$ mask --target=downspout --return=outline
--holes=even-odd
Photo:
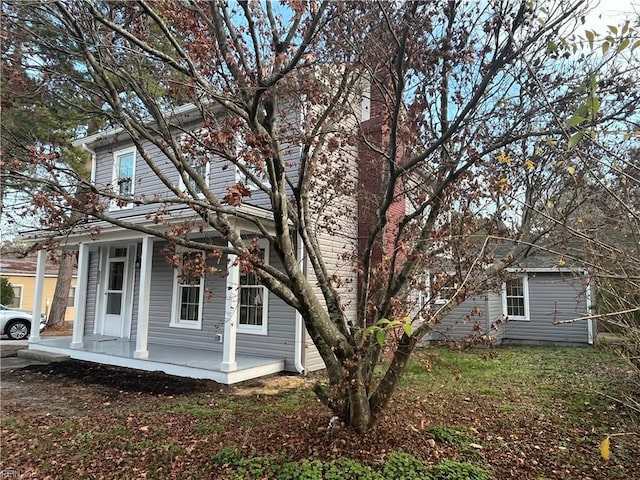
[[[304,324],[301,313],[296,309],[295,320],[294,347],[294,367],[298,373],[303,374],[305,373],[305,368],[302,359],[302,354],[304,346]],[[301,236],[297,233],[297,258],[302,267],[303,273],[306,277],[307,272],[304,252],[304,248]]]
[[[585,269],[584,274],[587,279],[585,291],[586,301],[586,308],[589,315],[593,314],[592,297],[591,281],[588,275],[588,273]],[[593,346],[594,342],[594,331],[593,324],[594,320],[590,317],[587,321],[588,344]]]
[[[96,171],[96,154],[94,150],[88,147],[86,143],[82,143],[81,148],[89,153],[91,157],[90,183],[94,184],[95,183]]]

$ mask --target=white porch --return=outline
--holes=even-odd
[[[72,337],[41,338],[36,342],[30,342],[28,349],[68,355],[74,359],[149,371],[161,371],[168,374],[186,377],[212,380],[222,384],[232,384],[267,375],[284,371],[284,359],[271,358],[246,355],[235,355],[237,367],[234,371],[226,372],[221,370],[223,352],[148,343],[148,358],[136,358],[136,342],[121,338],[97,335],[87,335],[82,338],[82,348],[71,348]]]

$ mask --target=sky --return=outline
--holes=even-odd
[[[576,33],[580,34],[585,30],[593,30],[602,35],[608,31],[608,25],[621,25],[625,18],[631,18],[633,23],[633,19],[637,19],[640,15],[640,0],[601,0],[594,2],[595,6],[590,13],[585,19],[585,23],[580,27]],[[13,239],[18,230],[23,230],[34,222],[27,222],[27,225],[17,226],[8,224],[5,218],[0,218],[0,243],[9,240]],[[18,198],[5,198],[5,208],[9,208],[25,199]]]
[[[594,30],[599,33],[603,33],[607,30],[607,25],[615,25],[622,24],[625,17],[637,16],[640,15],[640,0],[601,0],[585,20],[584,28]]]

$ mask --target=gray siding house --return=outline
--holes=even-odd
[[[306,372],[324,368],[324,364],[306,330],[300,314],[241,270],[238,263],[225,256],[204,260],[224,274],[203,277],[199,286],[181,284],[177,270],[167,262],[167,242],[157,237],[92,220],[91,229],[68,238],[67,248],[78,250],[78,286],[76,290],[76,311],[71,338],[54,339],[40,338],[38,332],[32,332],[29,349],[66,354],[76,359],[191,377],[211,379],[226,385],[282,371]],[[161,183],[129,139],[120,130],[112,130],[80,140],[76,143],[93,151],[92,180],[99,187],[110,185],[129,194],[162,197],[166,187]],[[357,222],[355,218],[340,218],[342,235],[337,237],[318,225],[315,235],[323,249],[330,273],[346,277],[345,294],[354,298],[346,307],[355,309],[355,294],[347,286],[357,281],[355,270],[348,267],[343,260],[346,250],[355,251],[357,247]],[[154,228],[170,228],[167,224],[153,222],[158,206],[109,204],[110,214]],[[203,172],[211,188],[222,198],[228,185],[235,183],[237,173],[222,162],[212,159]],[[267,226],[272,218],[267,197],[261,192],[257,193],[236,209],[243,213],[257,217]],[[150,145],[146,149],[161,169],[166,162],[166,172],[174,172],[176,183],[179,175],[158,150]],[[199,129],[197,110],[186,107],[180,112],[183,124]],[[260,235],[255,226],[238,218],[237,225],[242,234],[252,238]],[[267,261],[277,267],[280,259],[262,239],[259,244]],[[290,145],[284,145],[294,175],[300,149]],[[188,219],[194,213],[175,207],[166,207],[173,210],[171,217],[176,222]],[[199,232],[205,242],[225,242],[216,231]],[[311,267],[299,247],[299,260],[311,276]],[[342,161],[351,162],[355,172],[357,153],[354,149],[353,158],[343,155]],[[343,206],[350,201],[355,205],[356,199],[344,197],[333,204]],[[330,206],[323,210],[331,216]]]
[[[428,343],[457,342],[504,344],[514,343],[525,344],[564,344],[568,345],[593,344],[597,326],[593,320],[584,318],[592,312],[592,290],[587,272],[583,268],[560,266],[553,258],[540,256],[526,259],[517,266],[507,269],[508,276],[496,291],[487,291],[466,299],[446,314],[425,339]],[[447,298],[441,298],[434,303],[446,304]]]

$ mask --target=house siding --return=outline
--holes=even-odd
[[[482,328],[486,330],[489,324],[486,295],[479,295],[467,299],[455,307],[436,324],[430,334],[428,335],[427,340],[440,341],[463,340],[469,338],[474,331],[475,324],[479,322]],[[469,316],[476,308],[482,315]],[[440,306],[435,304],[433,308],[437,308]]]
[[[180,346],[215,351],[222,351],[223,343],[217,340],[217,334],[224,335],[226,279],[222,274],[209,277],[205,280],[205,288],[210,295],[205,296],[201,329],[189,329],[170,326],[172,307],[174,269],[166,262],[163,250],[167,242],[156,241],[154,247],[149,312],[149,327],[148,342],[158,344]],[[236,339],[237,354],[259,355],[285,359],[285,370],[295,371],[294,358],[294,348],[295,310],[273,294],[268,293],[268,335],[258,335],[238,333]],[[270,263],[278,268],[281,263],[273,251],[270,256]],[[226,257],[222,256],[218,267],[226,265]],[[137,287],[134,303],[137,307]]]
[[[181,346],[216,351],[222,351],[222,343],[216,341],[216,334],[224,332],[224,323],[226,280],[221,276],[208,277],[205,282],[205,288],[214,293],[210,299],[205,296],[201,329],[189,329],[170,326],[173,303],[174,280],[174,270],[167,262],[162,250],[167,242],[154,242],[152,269],[152,277],[150,293],[148,342],[152,343]],[[226,258],[221,260],[222,264],[226,264]]]
[[[140,272],[140,268],[134,268],[134,280],[132,296],[132,314],[130,334],[130,340],[135,341],[137,337],[137,327],[139,300],[139,292]],[[136,249],[134,248],[133,252],[129,253],[132,255],[137,255]]]
[[[575,277],[570,274],[537,273],[528,275],[529,304],[530,308],[530,321],[509,320],[505,326],[504,341],[537,342],[588,343],[588,326],[586,321],[558,324],[554,322],[570,320],[585,315],[587,311],[585,288],[581,277]]]
[[[156,196],[163,199],[168,193],[167,188],[153,171],[142,155],[140,151],[136,151],[134,190],[134,197],[143,195],[148,198]],[[110,144],[96,149],[96,164],[95,183],[99,189],[110,186],[112,182],[113,171],[114,153],[132,146],[132,141],[120,138]],[[235,184],[237,180],[235,168],[228,162],[219,157],[214,157],[211,162],[209,174],[209,187],[218,198],[223,198],[229,186]],[[179,185],[179,176],[174,166],[158,147],[145,140],[142,145],[144,150],[156,165],[158,169],[166,174],[175,185]],[[282,143],[282,151],[288,174],[295,183],[300,152],[300,147],[289,143],[284,139]],[[140,205],[133,208],[127,208],[110,210],[110,214],[117,218],[122,218],[156,212],[160,205]],[[244,200],[246,204],[269,209],[271,205],[268,195],[257,189],[253,189],[251,196]],[[284,106],[284,113],[283,121],[290,125],[299,125],[300,119],[300,106],[292,105],[288,102]],[[198,128],[201,123],[193,121],[182,127],[188,130]],[[162,205],[163,209],[170,210],[178,210],[184,207]],[[168,195],[174,196],[172,192]]]
[[[505,323],[500,321],[503,316],[502,311],[502,299],[500,293],[492,292],[487,292],[487,314],[486,318],[487,322],[486,329],[487,333],[494,339],[496,343],[501,343],[502,340],[505,334]],[[493,324],[496,327],[492,328]]]
[[[89,252],[89,258],[88,279],[86,300],[85,313],[85,334],[91,334],[95,333],[95,322],[97,298],[97,293],[99,277],[99,271],[100,253],[97,251]]]
[[[271,292],[268,292],[268,312],[267,335],[262,335],[241,333],[237,333],[237,349],[238,353],[253,355],[259,355],[285,359],[285,371],[295,371],[294,359],[295,339],[295,310]],[[269,256],[269,264],[281,270],[283,264],[272,249]]]
[[[358,204],[355,192],[355,184],[349,185],[340,179],[346,172],[356,172],[357,149],[354,147],[343,150],[331,161],[325,163],[323,167],[325,171],[315,175],[315,182],[310,196],[313,200],[314,223],[314,231],[323,259],[328,277],[339,279],[340,285],[336,285],[336,289],[339,293],[345,318],[355,319],[357,313],[356,294],[358,283],[356,266],[353,262],[358,248],[358,227],[357,214]],[[305,349],[303,355],[305,371],[314,371],[326,367],[309,334],[305,331]],[[314,287],[314,291],[323,306],[327,305],[310,262],[307,258],[307,276]]]

